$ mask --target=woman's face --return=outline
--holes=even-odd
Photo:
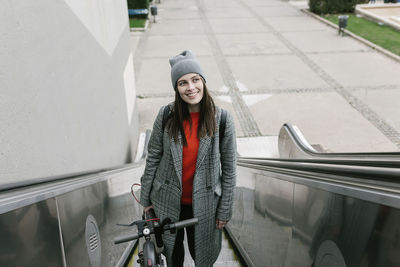
[[[200,102],[203,97],[203,91],[204,87],[203,82],[200,75],[195,73],[190,73],[185,75],[184,75],[178,79],[177,84],[177,89],[179,94],[183,101],[188,104],[189,112],[200,112]]]

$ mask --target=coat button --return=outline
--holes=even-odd
[[[169,184],[169,180],[166,180],[165,183],[166,184],[168,185]]]
[[[207,190],[211,190],[213,188],[211,186],[207,186],[206,188]]]

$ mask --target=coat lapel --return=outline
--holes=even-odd
[[[183,150],[182,141],[182,137],[180,133],[179,133],[177,142],[175,142],[172,138],[171,140],[171,144],[170,146],[174,165],[176,174],[177,174],[180,183],[182,186],[182,154]],[[211,142],[211,137],[207,136],[200,138],[200,140],[197,159],[196,164],[196,172],[198,170],[208,151],[209,146]]]
[[[197,159],[196,164],[196,173],[197,171],[201,165],[202,162],[208,151],[209,146],[211,142],[211,137],[207,136],[200,138],[200,142],[199,146]]]
[[[177,142],[174,141],[176,140],[170,139],[170,143],[171,152],[175,169],[175,171],[178,177],[180,183],[182,186],[182,154],[183,150],[182,143],[182,138],[180,133],[179,132]]]

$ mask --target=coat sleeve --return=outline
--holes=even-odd
[[[234,189],[236,185],[236,137],[234,123],[231,114],[227,111],[227,116],[224,136],[221,145],[221,162],[222,170],[221,185],[222,189],[221,193],[221,197],[217,211],[216,217],[218,219],[227,221],[231,219],[232,215],[233,199]]]
[[[160,163],[163,152],[163,136],[162,125],[164,106],[160,110],[153,125],[152,133],[151,134],[148,145],[148,151],[144,173],[141,178],[141,187],[140,202],[144,207],[151,206],[150,194],[152,187],[154,178],[158,167]]]

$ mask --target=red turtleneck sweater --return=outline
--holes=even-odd
[[[192,203],[193,182],[196,166],[197,157],[199,145],[200,140],[197,135],[200,113],[198,112],[191,112],[190,114],[192,122],[192,128],[190,131],[190,123],[186,119],[183,123],[186,138],[188,146],[183,146],[182,163],[182,190],[181,203],[187,205],[191,205]]]

